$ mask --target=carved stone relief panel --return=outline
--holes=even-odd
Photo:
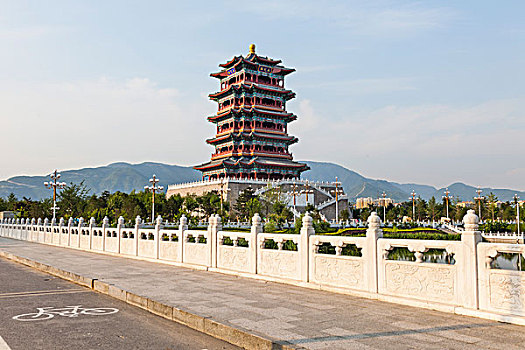
[[[363,265],[361,260],[354,260],[317,255],[315,258],[315,279],[317,282],[330,284],[335,286],[357,288],[363,287]]]
[[[455,293],[455,273],[456,275],[455,267],[432,264],[404,263],[388,262],[385,265],[385,285],[388,292],[399,296],[408,295],[429,300],[436,300],[454,304],[456,298]]]
[[[233,270],[238,271],[244,271],[248,272],[250,269],[249,263],[249,258],[250,250],[246,248],[242,248],[226,246],[220,246],[219,248],[218,263],[219,267]]]
[[[298,266],[299,258],[298,252],[280,251],[278,250],[262,249],[260,251],[260,258],[258,266],[260,273],[265,275],[298,280],[301,278],[301,273]]]
[[[490,272],[489,284],[490,286],[490,305],[495,308],[506,310],[516,314],[525,314],[524,305],[525,307],[525,272],[517,272],[503,273],[499,271],[497,272]]]

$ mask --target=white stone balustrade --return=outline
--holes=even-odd
[[[312,217],[304,215],[300,234],[263,233],[262,219],[257,213],[252,219],[250,232],[223,231],[221,217],[214,215],[210,217],[207,230],[189,230],[187,218],[181,217],[178,229],[165,229],[161,216],[156,219],[155,228],[144,228],[140,217],[136,218],[134,227],[127,228],[122,217],[118,218],[116,227],[111,227],[107,218],[98,226],[92,217],[85,226],[83,218],[56,221],[28,219],[20,220],[5,219],[0,224],[0,236],[103,253],[120,254],[131,257],[212,270],[220,272],[283,282],[353,294],[400,303],[525,324],[525,272],[492,268],[497,258],[503,254],[525,258],[525,244],[482,243],[475,212],[470,210],[464,218],[465,229],[461,234],[461,241],[401,239],[383,238],[380,217],[374,211],[369,218],[365,237],[318,235],[314,233]],[[449,263],[434,263],[426,255],[430,249],[443,253]],[[403,249],[415,261],[404,261],[388,257],[396,249]]]

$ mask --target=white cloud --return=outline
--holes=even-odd
[[[204,138],[210,136],[213,128],[205,119],[209,112],[204,104],[181,95],[176,89],[161,88],[148,79],[138,78],[121,81],[105,78],[95,80],[79,81],[65,83],[21,83],[5,82],[0,85],[0,115],[2,122],[2,136],[0,140],[0,147],[9,154],[9,160],[0,169],[0,177],[24,173],[45,173],[51,168],[71,168],[108,163],[114,161],[141,161],[154,160],[179,164],[192,164],[208,160],[211,150],[202,145]]]
[[[257,16],[269,21],[280,20],[292,20],[297,22],[320,21],[331,27],[337,27],[352,33],[367,36],[384,36],[389,37],[407,34],[444,26],[458,16],[451,8],[425,6],[420,2],[393,3],[389,1],[326,1],[306,2],[298,0],[292,1],[270,0],[263,4],[252,2],[246,2],[241,6],[230,7],[241,12],[248,12],[253,16]]]
[[[340,118],[339,122],[325,122],[328,118],[308,100],[299,101],[298,121],[290,132],[296,132],[302,141],[293,151],[302,159],[322,159],[335,161],[374,177],[407,182],[413,181],[441,185],[455,181],[480,182],[495,186],[525,188],[525,181],[517,175],[521,170],[510,171],[525,158],[522,153],[525,148],[525,98],[488,101],[478,105],[466,107],[455,107],[443,105],[425,105],[409,107],[389,106],[367,113]]]
[[[338,94],[351,95],[372,94],[389,92],[414,90],[416,89],[415,84],[416,78],[400,77],[395,77],[391,78],[373,78],[336,81],[322,81],[317,83],[305,84],[295,84],[296,89],[304,88],[327,89],[331,89]]]

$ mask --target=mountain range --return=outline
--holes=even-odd
[[[149,162],[138,164],[119,162],[104,166],[62,171],[60,181],[68,183],[79,183],[83,181],[90,190],[90,194],[99,194],[105,191],[113,192],[118,191],[127,192],[142,190],[145,185],[149,185],[148,180],[152,174],[156,174],[164,188],[171,184],[201,180],[201,173],[189,167]],[[428,200],[433,196],[440,202],[446,188],[438,188],[428,185],[407,183],[403,184],[388,181],[367,178],[349,169],[333,163],[305,161],[312,169],[302,174],[304,179],[319,181],[334,181],[336,175],[352,201],[359,197],[367,197],[378,198],[384,192],[396,202],[409,200],[410,193],[414,190],[421,198]],[[0,197],[7,197],[11,192],[19,198],[25,197],[37,200],[50,196],[52,192],[43,186],[44,181],[49,181],[49,175],[41,176],[16,176],[0,182]],[[471,200],[476,194],[476,187],[457,182],[448,186],[451,196],[464,200]],[[521,198],[525,198],[525,192],[505,189],[482,188],[482,195],[488,195],[491,191],[502,201],[511,200],[514,194],[518,194]]]

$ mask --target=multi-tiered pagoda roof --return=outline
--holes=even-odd
[[[295,93],[284,88],[284,77],[296,70],[281,65],[281,61],[260,56],[255,53],[255,46],[251,44],[249,56],[234,56],[230,61],[219,65],[222,69],[210,76],[220,79],[220,91],[209,95],[210,99],[218,103],[218,112],[207,119],[218,126],[216,136],[206,141],[216,149],[210,162],[193,167],[203,172],[203,179],[212,179],[224,177],[244,179],[284,179],[299,178],[301,173],[309,168],[305,164],[294,162],[288,147],[299,140],[295,137],[288,134],[288,123],[297,119],[294,114],[286,111],[286,102],[295,97]]]

